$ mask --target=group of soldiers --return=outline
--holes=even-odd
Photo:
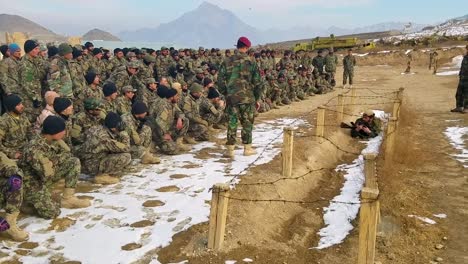
[[[95,47],[91,42],[73,47],[66,43],[49,47],[28,39],[22,47],[14,43],[0,46],[3,59],[0,63],[0,79],[2,110],[0,121],[0,205],[6,212],[6,218],[0,218],[0,231],[4,231],[17,241],[28,240],[28,234],[17,226],[16,221],[23,204],[33,207],[39,216],[48,219],[58,217],[61,208],[81,208],[90,206],[90,201],[75,196],[75,188],[80,174],[87,174],[98,184],[116,184],[134,159],[144,164],[159,164],[160,160],[156,153],[172,155],[191,150],[190,144],[209,140],[211,133],[227,128],[227,139],[225,157],[232,158],[236,140],[237,122],[241,123],[244,155],[253,155],[256,151],[251,147],[254,117],[258,112],[262,112],[332,90],[335,85],[335,76],[338,59],[331,49],[326,55],[321,50],[313,59],[310,53],[293,54],[287,50],[277,64],[273,50],[252,50],[250,41],[243,37],[238,40],[238,48],[231,55],[231,49],[222,52],[218,49],[204,50],[176,49],[163,47],[159,50],[130,48],[110,50]],[[346,76],[351,86],[355,61],[350,51],[343,61]],[[60,203],[52,199],[52,188],[57,181],[64,181],[65,186]]]

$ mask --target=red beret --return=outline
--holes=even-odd
[[[240,37],[238,40],[237,45],[238,47],[240,43],[241,43],[247,47],[248,48],[252,47],[251,46],[251,43],[249,39],[246,37]]]

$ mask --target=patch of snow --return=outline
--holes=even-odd
[[[443,219],[447,218],[447,215],[442,213],[443,214],[435,214],[432,216]]]
[[[441,76],[445,76],[458,75],[460,70],[463,57],[464,56],[461,55],[454,57],[450,63],[448,63],[444,64],[444,67],[439,68],[440,72],[437,72],[436,75]]]
[[[224,264],[234,264],[238,261],[228,260],[224,262],[226,263]]]
[[[445,122],[458,122],[462,120],[460,119],[455,119],[451,120],[445,120]]]
[[[363,143],[367,144],[366,148],[361,152],[362,154],[350,164],[342,164],[337,167],[335,171],[345,171],[345,181],[340,193],[331,200],[329,207],[323,208],[324,214],[324,219],[325,227],[321,229],[318,233],[321,237],[316,248],[317,249],[323,249],[342,242],[354,227],[351,223],[357,216],[360,206],[360,193],[363,187],[364,181],[364,161],[363,154],[370,153],[378,153],[383,138],[382,134]],[[377,118],[387,119],[388,115],[384,111],[374,110]]]
[[[409,53],[413,50],[409,49],[405,52],[405,55],[409,54]]]
[[[468,169],[468,150],[466,145],[467,145],[468,136],[468,127],[461,127],[458,126],[454,127],[448,127],[444,133],[449,140],[451,145],[457,150],[461,151],[461,154],[455,154],[451,155],[454,156],[456,160],[460,161],[466,169],[467,167]]]
[[[412,72],[408,73],[402,72],[401,75],[413,75],[416,73]]]
[[[453,71],[439,72],[436,73],[437,76],[449,76],[458,75],[459,73],[459,71],[457,70]]]
[[[246,262],[253,262],[253,260],[249,258],[244,258],[243,261]]]
[[[432,225],[436,224],[436,221],[433,220],[429,218],[425,217],[418,216],[414,215],[408,215],[408,217],[415,218],[419,220],[428,224]]]
[[[369,55],[369,53],[366,53],[362,54],[352,54],[359,57],[363,57]]]
[[[77,222],[64,231],[47,230],[52,221],[31,216],[21,219],[18,224],[30,233],[30,242],[37,242],[40,246],[34,249],[26,256],[18,256],[22,263],[49,263],[51,257],[56,256],[85,263],[129,263],[139,259],[151,250],[169,245],[174,235],[194,225],[208,221],[210,205],[205,202],[211,200],[211,194],[208,190],[216,183],[228,183],[233,177],[228,175],[244,174],[248,167],[263,153],[254,165],[266,164],[281,152],[282,132],[284,127],[303,125],[304,120],[284,118],[255,125],[253,144],[259,154],[246,157],[242,155],[242,149],[235,150],[236,158],[231,162],[226,163],[222,156],[223,147],[213,142],[205,142],[195,145],[189,153],[173,156],[162,156],[161,164],[146,167],[140,172],[124,176],[119,184],[106,186],[85,195],[94,197],[91,207],[75,210],[63,209],[59,218],[71,218]],[[12,242],[1,250],[10,256],[0,259],[0,263],[12,257],[19,244]],[[143,203],[149,200],[160,200],[163,204],[158,207],[144,207]],[[145,227],[131,227],[131,223],[146,220],[155,223]],[[137,243],[140,247],[130,251],[123,251],[121,247],[130,243]],[[197,158],[196,154],[202,149],[211,150],[208,158]],[[176,187],[171,191],[163,191],[158,189],[170,186]],[[170,178],[175,174],[186,174],[184,178]],[[152,264],[158,264],[157,256],[153,256]]]
[[[380,54],[383,54],[392,52],[393,51],[386,50],[384,51],[379,51],[376,53]]]

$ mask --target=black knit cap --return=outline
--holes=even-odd
[[[55,112],[58,114],[59,114],[70,106],[72,105],[72,101],[66,98],[58,97],[54,99],[53,107]]]
[[[94,82],[95,79],[97,75],[93,70],[92,70],[88,72],[85,76],[86,81],[88,85],[89,85]]]
[[[98,48],[94,48],[92,52],[94,54],[92,55],[96,55],[103,52],[102,51],[102,50]]]
[[[89,47],[94,47],[93,43],[89,42],[86,42],[84,46],[86,49],[91,48]]]
[[[105,84],[103,88],[103,92],[105,97],[112,95],[112,94],[117,92],[117,89],[114,83],[110,82],[109,82]]]
[[[39,46],[39,43],[33,40],[27,40],[24,45],[24,49],[25,53],[28,53],[34,49]]]
[[[58,54],[59,51],[57,47],[55,46],[50,46],[48,49],[48,57],[50,58]]]
[[[16,106],[20,104],[22,101],[22,100],[19,96],[15,94],[11,94],[5,98],[3,103],[4,103],[5,108],[7,112],[10,112],[14,110]]]
[[[73,53],[72,51],[73,57],[74,59],[79,58],[77,57],[82,56],[82,51],[76,48],[73,48]]]
[[[140,101],[136,101],[132,106],[132,108],[131,113],[135,115],[146,113],[148,112],[148,108],[147,108],[146,104]]]
[[[65,130],[66,127],[65,122],[61,117],[51,115],[46,118],[43,123],[42,134],[49,135],[55,135]]]
[[[119,127],[122,121],[121,116],[114,112],[109,112],[106,117],[104,123],[106,127],[110,129]]]
[[[177,95],[177,90],[173,88],[169,88],[171,89],[168,89],[165,97],[167,98],[167,99],[172,97],[176,95]]]
[[[203,86],[206,86],[213,82],[210,78],[204,78],[203,82]]]
[[[3,56],[5,56],[7,51],[8,51],[8,45],[4,44],[5,45],[1,45],[0,48],[0,52],[1,52]]]
[[[124,51],[120,48],[115,48],[113,52],[114,56],[115,55],[119,52]]]
[[[216,89],[212,88],[210,88],[208,94],[208,99],[211,99],[218,98],[220,95]]]
[[[165,85],[160,85],[159,87],[158,85],[157,94],[158,96],[162,98],[166,98],[166,94],[168,90],[168,87],[164,86]]]

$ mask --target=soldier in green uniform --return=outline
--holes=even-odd
[[[85,142],[85,137],[89,129],[94,126],[102,125],[105,117],[105,114],[100,110],[102,99],[98,98],[86,98],[84,101],[84,111],[79,113],[73,117],[72,122],[71,138],[74,147],[79,146]]]
[[[68,65],[70,74],[72,81],[72,87],[74,98],[73,102],[76,112],[81,112],[83,109],[83,102],[85,98],[83,93],[85,88],[87,85],[83,68],[78,60],[82,60],[82,51],[75,48],[73,48],[72,56],[73,54],[73,59],[69,61]]]
[[[133,86],[137,90],[144,88],[145,85],[142,82],[137,76],[141,63],[138,61],[132,61],[127,64],[125,68],[121,67],[114,71],[106,82],[114,83],[117,88],[119,93],[122,93],[122,87],[129,85]]]
[[[145,80],[146,86],[146,87],[147,88],[138,90],[136,96],[136,100],[139,101],[143,102],[148,108],[150,112],[152,110],[151,109],[156,101],[160,99],[160,98],[157,94],[158,85],[155,79],[153,78],[149,78]]]
[[[106,69],[109,74],[111,74],[118,68],[124,67],[125,66],[127,62],[125,59],[122,49],[118,48],[117,48],[113,50],[114,56],[112,57],[107,65]]]
[[[28,240],[29,234],[17,226],[17,220],[23,200],[23,180],[24,176],[22,172],[16,164],[16,162],[10,159],[2,152],[0,152],[0,208],[4,209],[6,213],[4,221],[0,216],[0,232],[3,231],[15,241],[23,241]],[[2,227],[8,225],[8,230],[2,230]],[[2,225],[3,220],[5,223]]]
[[[152,56],[147,54],[147,55],[144,56],[142,62],[144,63],[141,63],[137,75],[140,80],[146,80],[146,79],[154,77],[154,66],[156,62],[156,59]]]
[[[50,63],[50,67],[48,73],[48,85],[49,89],[58,93],[61,97],[68,98],[73,100],[74,95],[73,92],[73,85],[71,76],[69,70],[69,61],[73,58],[72,49],[70,45],[66,43],[62,43],[59,47],[59,56],[53,59]]]
[[[345,88],[349,77],[349,82],[350,88],[351,88],[353,84],[354,72],[354,67],[356,64],[356,60],[355,58],[352,54],[352,49],[349,49],[348,51],[348,55],[346,55],[343,59],[343,69],[344,67],[343,76],[343,88]]]
[[[88,71],[94,71],[95,73],[100,75],[101,81],[105,81],[107,78],[107,73],[106,66],[103,60],[102,61],[103,54],[102,50],[98,48],[94,48],[92,52],[93,56],[88,62],[89,66],[87,70]]]
[[[142,102],[137,101],[133,105],[131,109],[131,113],[124,114],[122,117],[123,126],[130,137],[130,150],[133,158],[140,159],[142,164],[159,164],[161,160],[150,152],[152,141],[152,132],[150,127],[148,123],[147,124],[148,118],[148,109],[146,105]]]
[[[131,112],[133,100],[134,100],[135,93],[138,91],[131,86],[129,85],[124,87],[123,86],[122,92],[123,90],[123,94],[116,99],[115,102],[115,106],[116,112],[120,115],[126,114]]]
[[[466,47],[466,53],[464,57],[463,58],[459,74],[459,82],[456,93],[456,106],[455,108],[451,110],[451,112],[468,113],[468,44]]]
[[[338,63],[338,58],[334,53],[334,52],[333,48],[330,48],[329,52],[326,56],[324,60],[325,60],[325,69],[326,73],[330,76],[330,84],[331,84],[333,88],[336,84],[335,76],[336,72],[336,68]]]
[[[3,59],[0,65],[0,83],[3,90],[4,95],[8,95],[12,93],[18,93],[20,89],[19,74],[20,65],[21,57],[21,48],[15,43],[11,43],[8,47],[10,54],[7,58]]]
[[[60,206],[68,209],[89,207],[90,203],[88,200],[80,199],[75,196],[75,189],[81,170],[80,160],[72,155],[69,148],[65,148],[66,144],[60,143],[65,135],[65,123],[62,118],[55,116],[48,116],[43,124],[42,133],[34,138],[27,146],[24,151],[24,154],[19,162],[19,167],[22,168],[25,176],[24,182],[25,190],[24,202],[33,206],[36,210],[39,216],[48,219],[57,217],[60,213]],[[53,184],[62,179],[65,178],[65,186],[60,205],[53,201],[51,195]]]
[[[94,71],[91,71],[86,74],[85,79],[88,86],[85,87],[83,93],[83,98],[91,98],[104,99],[104,96],[103,89],[99,86],[100,82],[100,76],[95,73]]]
[[[202,97],[203,89],[202,85],[197,83],[193,83],[189,89],[190,93],[187,97],[186,95],[183,107],[183,111],[185,115],[189,120],[189,124],[188,135],[192,137],[198,141],[205,141],[209,140],[208,126],[208,122],[200,116],[200,110],[199,105],[200,97]]]
[[[130,138],[123,126],[121,116],[114,112],[109,112],[106,117],[103,125],[95,126],[87,130],[84,144],[82,144],[80,151],[80,158],[83,164],[83,171],[93,176],[96,183],[105,184],[113,184],[121,181],[116,176],[124,170],[131,162],[130,145]]]
[[[323,50],[319,50],[317,56],[313,58],[312,63],[313,66],[318,70],[319,74],[323,74],[322,73],[324,69],[325,61],[323,55]]]
[[[104,98],[102,99],[101,108],[105,115],[110,112],[115,112],[117,111],[116,100],[118,96],[117,88],[116,88],[115,84],[111,82],[107,82],[104,86],[103,88],[103,92]]]
[[[24,50],[26,54],[22,58],[19,71],[19,79],[20,87],[18,94],[23,100],[26,115],[31,123],[35,121],[40,112],[42,104],[42,87],[41,83],[43,80],[37,58],[39,51],[40,53],[39,44],[33,40],[27,40],[24,45]]]
[[[33,133],[31,124],[24,113],[25,108],[20,97],[14,94],[11,94],[5,98],[4,102],[6,113],[0,117],[0,141],[1,151],[7,155],[11,159],[20,159],[23,153],[23,149],[31,138]]]
[[[221,98],[219,93],[214,87],[208,88],[207,97],[201,97],[200,108],[200,114],[202,118],[208,122],[209,126],[214,127],[212,128],[218,129],[225,128],[223,124],[225,115],[225,102]]]
[[[253,155],[256,153],[252,146],[252,134],[255,109],[259,107],[258,101],[262,92],[263,87],[259,70],[255,63],[246,53],[251,46],[251,42],[245,37],[240,37],[237,43],[238,54],[225,59],[221,66],[218,77],[218,87],[222,94],[226,95],[228,116],[229,121],[227,133],[227,150],[225,154],[226,157],[233,157],[236,141],[236,137],[238,122],[240,120],[242,127],[242,142],[244,145],[244,156]]]

